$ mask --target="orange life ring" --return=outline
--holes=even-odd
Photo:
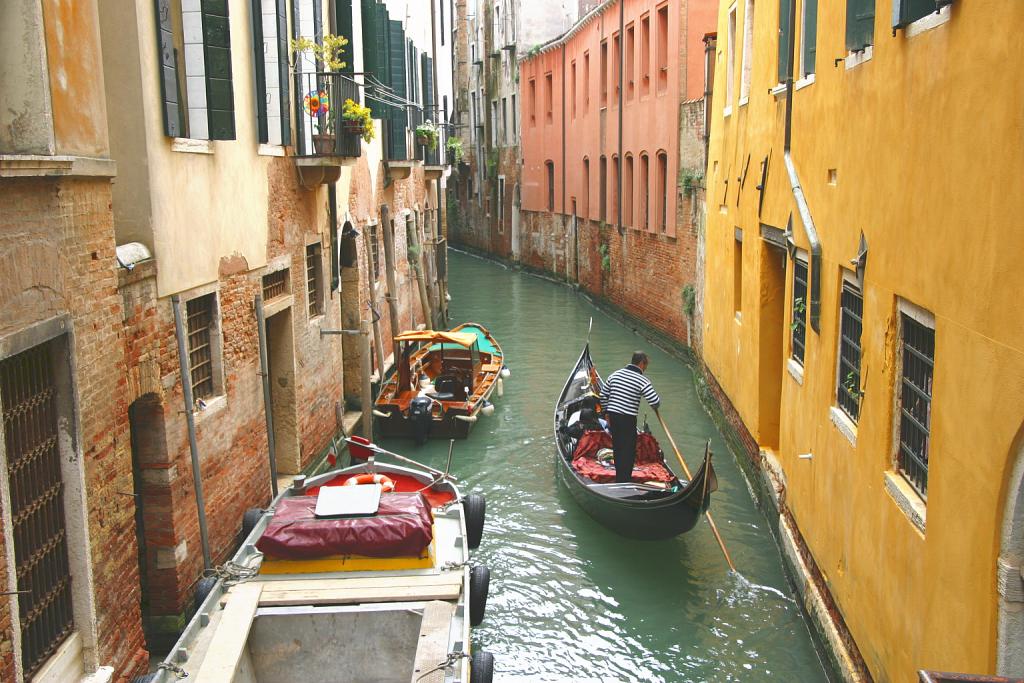
[[[382,485],[383,492],[390,492],[394,491],[395,487],[394,481],[385,475],[381,474],[374,474],[366,473],[352,476],[343,482],[343,486],[349,486],[361,484],[372,484],[374,483]]]

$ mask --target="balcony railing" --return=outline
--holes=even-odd
[[[362,103],[359,85],[355,83],[350,75],[327,72],[294,73],[297,96],[297,118],[296,155],[302,157],[360,157],[362,128],[342,116],[343,105],[347,99],[351,99],[358,104]]]

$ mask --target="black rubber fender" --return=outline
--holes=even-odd
[[[477,494],[470,494],[465,496],[462,502],[466,524],[467,536],[467,544],[470,549],[476,549],[480,544],[482,537],[486,513],[486,501],[483,495]]]
[[[473,653],[471,661],[470,683],[491,683],[493,678],[494,658],[492,654],[485,651],[479,650]]]
[[[489,590],[489,585],[490,575],[489,568],[485,565],[478,565],[471,568],[470,573],[470,622],[472,626],[477,626],[483,621],[485,613]]]
[[[216,576],[208,576],[200,579],[196,584],[195,601],[196,609],[198,609],[206,599],[214,588],[218,579]]]
[[[250,508],[244,512],[242,523],[242,538],[245,539],[249,536],[264,514],[264,510],[257,508]]]

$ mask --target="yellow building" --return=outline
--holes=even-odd
[[[707,367],[752,438],[749,449],[777,494],[782,536],[810,566],[798,582],[831,633],[836,648],[847,677],[910,682],[919,668],[1024,675],[1024,585],[1020,574],[1024,549],[1024,308],[1021,304],[1024,196],[1024,90],[1019,86],[1024,52],[1012,27],[1024,26],[1024,2],[935,0],[724,0],[719,10],[714,111],[708,154],[704,355]]]

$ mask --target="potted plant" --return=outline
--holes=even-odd
[[[306,73],[309,77],[309,85],[314,87],[303,97],[303,110],[316,123],[311,135],[314,150],[317,155],[329,155],[334,153],[336,148],[336,129],[337,111],[332,105],[330,93],[336,92],[336,81],[330,77],[321,74],[340,71],[347,65],[341,58],[348,40],[342,36],[327,33],[321,42],[317,43],[305,37],[290,40],[293,73]],[[304,69],[299,69],[299,55],[305,60]]]
[[[371,110],[368,106],[360,105],[350,98],[344,102],[342,110],[342,129],[344,133],[359,135],[366,142],[371,142],[375,136],[375,129]]]
[[[426,145],[431,152],[437,148],[438,138],[438,129],[428,120],[416,127],[415,132],[416,143],[420,145]]]
[[[305,112],[315,123],[315,130],[311,136],[316,155],[326,155],[332,153],[335,148],[336,137],[334,127],[335,112],[331,106],[329,94],[325,90],[319,89],[306,94],[303,101],[303,108]]]
[[[345,37],[332,34],[325,34],[322,43],[318,44],[306,37],[302,37],[290,40],[290,49],[293,59],[293,71],[297,65],[294,60],[297,55],[303,55],[315,73],[319,64],[322,64],[325,71],[336,72],[345,68],[346,64],[341,58],[345,46],[350,42]]]
[[[460,137],[452,136],[447,139],[445,147],[449,155],[451,156],[451,160],[454,165],[458,165],[462,160],[464,156],[463,142]]]

